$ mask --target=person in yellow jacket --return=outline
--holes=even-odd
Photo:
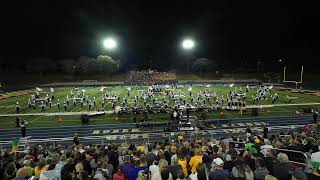
[[[45,170],[46,170],[47,166],[46,164],[46,160],[45,159],[41,159],[39,165],[34,168],[35,175],[38,179],[40,177],[40,173]]]
[[[184,176],[184,177],[188,177],[187,162],[187,161],[182,152],[179,152],[177,156],[178,156],[178,165],[180,165],[182,169]]]
[[[192,173],[196,173],[196,168],[199,163],[202,163],[202,155],[200,149],[196,148],[194,152],[195,155],[192,157],[191,158],[189,163],[191,170]]]

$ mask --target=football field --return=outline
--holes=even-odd
[[[144,108],[148,105],[155,106],[154,103],[166,102],[169,107],[174,106],[174,100],[167,94],[169,92],[179,97],[181,105],[183,102],[194,105],[197,97],[203,94],[215,94],[215,98],[205,98],[197,103],[207,109],[203,112],[192,112],[191,114],[199,117],[204,117],[207,119],[225,119],[245,117],[251,117],[251,107],[255,106],[259,106],[259,117],[284,116],[296,116],[296,111],[303,111],[303,108],[320,108],[320,97],[311,95],[272,88],[268,95],[257,103],[253,103],[253,98],[257,93],[257,86],[249,87],[248,92],[246,92],[246,86],[212,85],[203,85],[188,85],[168,86],[160,92],[154,92],[151,98],[142,98],[144,94],[148,91],[149,86],[136,86],[132,87],[124,86],[92,87],[68,87],[49,89],[51,88],[44,88],[36,90],[36,88],[20,94],[18,92],[11,96],[11,94],[2,95],[0,101],[0,128],[12,128],[16,127],[15,120],[17,116],[29,123],[27,127],[45,127],[72,126],[81,124],[80,117],[82,112],[89,112],[106,111],[104,115],[90,117],[90,123],[95,125],[113,123],[133,123],[133,118],[131,108],[132,104],[136,103],[138,107]],[[230,91],[240,93],[238,92],[246,93],[246,105],[249,108],[240,115],[239,111],[228,111],[223,108],[227,103],[227,97]],[[149,122],[153,122],[166,121],[170,120],[170,114],[153,111],[153,113],[145,114],[141,113],[136,116],[138,122],[146,119],[146,115]],[[28,101],[30,101],[32,95],[38,92],[39,96],[35,105],[35,109],[29,107]],[[221,99],[224,99],[221,110],[215,111],[211,111],[217,99],[221,104]],[[85,97],[90,100],[89,103],[83,102],[83,106],[80,105],[80,101],[73,98],[81,94]],[[51,100],[52,95],[54,98],[51,102],[51,107],[43,103],[44,109],[41,108],[43,102],[48,96]],[[117,113],[120,107],[123,103],[127,106],[126,113],[121,114]],[[274,104],[271,97],[277,93],[278,99]],[[16,111],[17,103],[20,108],[19,114]],[[69,98],[69,102],[65,110],[64,105]],[[107,94],[110,99],[101,99]],[[115,103],[113,97],[117,97]],[[57,107],[60,103],[60,108]],[[223,112],[223,117],[220,112]]]

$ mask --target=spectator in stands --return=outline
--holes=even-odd
[[[188,175],[187,164],[188,164],[186,159],[183,153],[182,149],[181,148],[178,152],[178,156],[177,154],[178,159],[178,163],[179,165],[182,169],[184,177],[187,177]]]
[[[279,180],[277,178],[271,175],[267,175],[265,178],[265,180]]]
[[[162,180],[159,166],[157,164],[153,164],[151,165],[150,165],[149,169],[150,175],[150,179],[153,180]]]
[[[212,180],[227,180],[231,178],[229,171],[225,169],[223,169],[224,162],[223,161],[221,158],[217,158],[213,160],[212,168],[209,173],[209,179]]]
[[[66,156],[67,155],[63,154],[60,156],[60,160],[56,165],[55,169],[56,169],[60,174],[62,169],[66,163]]]
[[[320,152],[316,152],[316,153],[311,154],[310,164],[312,165],[311,170],[311,172],[306,174],[308,175],[307,176],[308,180],[316,180],[320,179]]]
[[[9,179],[13,179],[15,177],[17,169],[16,170],[16,166],[14,162],[11,162],[7,164],[5,168],[5,172],[7,175]]]
[[[39,178],[40,177],[40,173],[45,170],[46,170],[47,166],[46,165],[46,159],[41,159],[38,165],[38,167],[37,165],[34,169],[35,173],[35,177]]]
[[[209,178],[208,179],[208,174],[206,172],[206,167],[204,163],[199,163],[197,166],[196,171],[197,172],[193,173],[189,176],[191,180],[208,180]]]
[[[171,180],[173,179],[172,174],[169,172],[168,167],[168,163],[165,159],[161,159],[159,162],[159,164],[158,164],[161,176],[162,179],[166,179]]]
[[[75,179],[80,180],[87,180],[89,176],[87,171],[85,171],[83,166],[82,163],[77,163],[75,167],[75,171],[76,170],[73,176],[73,180],[75,177]]]
[[[34,175],[34,168],[32,166],[31,160],[24,160],[23,163],[24,167],[27,171],[27,177],[30,177]]]
[[[98,180],[104,180],[111,179],[112,176],[112,172],[110,172],[105,168],[106,166],[105,162],[103,160],[99,160],[97,163],[97,165],[98,167],[96,172],[95,173],[94,178]]]
[[[274,147],[272,146],[270,140],[268,139],[264,139],[264,146],[263,144],[260,148],[260,152],[265,156],[263,157],[267,157],[267,152],[272,148]]]
[[[254,176],[256,180],[264,180],[267,175],[269,175],[269,172],[265,165],[265,163],[263,159],[261,158],[257,158],[256,161],[256,168],[253,173],[254,173]]]
[[[0,179],[7,180],[9,179],[8,175],[6,173],[4,168],[2,167],[0,167]]]
[[[121,167],[121,172],[123,172],[127,177],[128,175],[128,171],[134,167],[134,165],[131,161],[131,159],[130,155],[126,155],[125,157],[124,155],[124,163]]]
[[[291,180],[307,180],[307,177],[304,172],[300,170],[297,170],[292,173],[292,176]]]
[[[56,165],[55,164],[51,164],[49,165],[48,165],[47,169],[41,172],[40,177],[39,179],[42,180],[59,180],[60,178],[60,174],[58,174],[56,170],[54,170]]]
[[[156,155],[153,150],[151,145],[150,147],[149,145],[148,150],[148,152],[146,156],[147,165],[149,166],[155,161]]]
[[[119,154],[117,150],[117,146],[111,145],[109,145],[108,148],[108,156],[109,160],[108,163],[111,164],[112,164],[113,168],[113,170],[116,170],[118,168],[119,164]],[[113,171],[112,173],[114,173]]]
[[[273,176],[274,176],[280,180],[284,180],[289,179],[289,170],[290,172],[289,165],[289,161],[288,156],[284,153],[279,153],[277,157],[278,161],[278,163],[274,164],[273,167]]]
[[[139,171],[144,170],[145,170],[146,167],[144,166],[140,166],[140,162],[139,158],[138,158],[134,160],[135,164],[134,162],[135,166],[128,171],[128,179],[131,180],[136,180],[136,179],[138,176]]]
[[[258,151],[255,144],[251,146],[248,150],[244,152],[243,156],[245,157],[245,160],[247,164],[251,169],[252,170],[254,171],[256,167],[256,160],[258,153]]]
[[[224,164],[224,169],[227,169],[230,173],[232,170],[234,166],[235,168],[237,157],[238,159],[238,154],[236,150],[233,148],[230,149],[229,147],[229,150],[226,156],[225,160],[226,160]]]
[[[190,164],[191,172],[194,173],[196,172],[196,168],[199,163],[202,163],[202,155],[200,149],[196,148],[198,149],[195,149],[194,154],[196,154],[192,157],[191,158],[189,164]]]
[[[73,173],[75,170],[74,160],[73,158],[69,158],[64,166],[61,170],[61,180],[71,180],[72,178]]]
[[[27,177],[28,173],[26,169],[25,168],[21,168],[17,171],[16,176],[13,180],[23,180]]]
[[[91,151],[89,150],[87,150],[83,158],[82,163],[83,170],[87,172],[89,176],[90,175],[91,175],[93,170],[90,163],[93,157],[93,155]]]
[[[122,173],[121,168],[118,168],[117,172],[113,175],[113,180],[125,180],[126,178],[124,174]]]
[[[317,140],[319,139],[319,134],[310,127],[310,131],[304,132],[304,134],[292,133],[291,136],[274,136],[273,139],[265,140],[261,137],[255,139],[250,137],[243,154],[241,143],[235,149],[235,144],[231,142],[229,138],[224,138],[219,141],[210,139],[203,139],[199,138],[192,140],[185,139],[181,141],[177,140],[159,142],[152,145],[141,144],[137,145],[122,145],[121,148],[118,144],[100,145],[97,146],[93,145],[85,146],[80,144],[73,149],[67,147],[62,151],[61,147],[46,146],[37,148],[33,147],[29,148],[23,153],[12,154],[9,150],[3,150],[0,154],[0,180],[12,179],[21,177],[15,177],[15,171],[23,165],[28,178],[28,169],[35,167],[35,176],[43,179],[56,178],[63,180],[71,180],[73,175],[75,179],[88,179],[89,175],[98,179],[126,179],[125,174],[128,174],[129,179],[145,179],[149,173],[152,180],[186,178],[196,179],[206,179],[209,174],[209,179],[230,179],[231,174],[236,179],[270,179],[275,178],[267,174],[271,174],[279,179],[293,179],[304,180],[303,172],[290,172],[289,167],[288,156],[292,161],[303,162],[301,158],[292,153],[281,150],[287,154],[274,150],[269,151],[267,145],[270,147],[270,142],[281,141],[283,148],[292,148],[289,146],[298,146],[300,143],[302,150],[309,149],[312,153],[310,162],[312,166],[311,171],[305,175],[310,179],[319,179],[320,175],[320,153],[317,148],[313,148],[313,143],[320,143],[310,141],[310,136]],[[114,175],[113,164],[122,164],[119,166],[122,171],[118,170]],[[245,133],[243,137],[235,138],[232,141],[245,141]],[[261,151],[266,157],[260,156],[260,144],[261,146]],[[196,164],[196,170],[191,174],[188,170],[192,171]],[[86,169],[92,169],[92,173],[89,174]],[[118,157],[119,152],[122,152],[122,156]],[[237,158],[239,158],[238,164],[235,164]],[[131,163],[134,159],[136,166]],[[107,175],[102,174],[105,169]],[[106,163],[111,159],[110,165]]]
[[[232,177],[236,179],[254,180],[252,179],[254,179],[254,175],[250,167],[247,165],[245,160],[244,157],[240,157],[240,158],[237,162],[235,167],[233,167],[232,172]]]
[[[171,161],[171,165],[168,166],[168,170],[172,175],[173,179],[177,179],[178,177],[178,171],[182,171],[182,169],[179,165],[178,163],[178,159],[176,155],[174,156],[172,156]]]

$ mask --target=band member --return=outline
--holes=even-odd
[[[20,127],[20,117],[16,117],[16,128]]]
[[[101,104],[102,107],[104,107],[104,99],[102,99]]]
[[[15,110],[16,108],[16,113],[19,113],[20,111],[20,106],[18,101],[17,100],[16,105]]]
[[[31,109],[32,108],[30,98],[28,101],[28,107]]]
[[[57,105],[58,109],[60,109],[60,105],[59,100],[58,98]]]
[[[45,107],[44,105],[44,102],[42,100],[41,109],[43,112]]]

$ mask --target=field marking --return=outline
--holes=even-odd
[[[98,111],[87,111],[89,112],[84,111],[82,112],[60,112],[44,113],[34,113],[18,114],[0,114],[0,117],[4,117],[21,116],[66,116],[77,115],[86,114],[97,113],[101,113]],[[105,114],[111,114],[115,111],[104,111]]]
[[[291,112],[289,110],[279,107],[273,107],[281,110],[283,110],[279,112]]]
[[[292,106],[297,106],[312,105],[320,105],[320,103],[298,103],[296,104],[272,104],[256,105],[248,105],[247,108],[262,108],[273,107],[277,107]]]
[[[30,124],[31,124],[36,121],[44,117],[45,116],[42,116],[38,117],[28,122]]]

